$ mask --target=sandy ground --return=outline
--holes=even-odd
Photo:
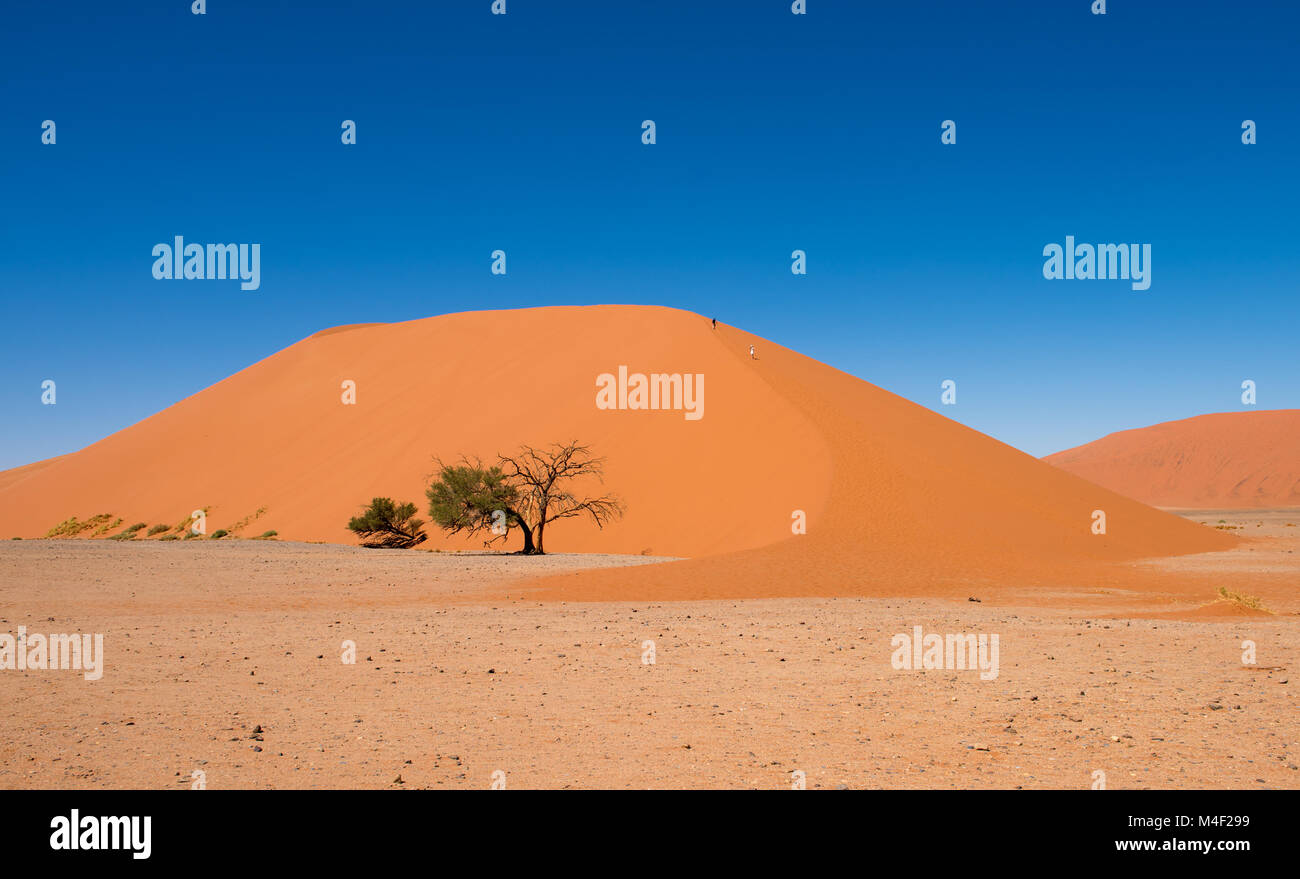
[[[189,788],[200,770],[209,788],[489,788],[499,770],[508,788],[789,788],[800,771],[808,788],[1089,788],[1102,771],[1108,788],[1299,788],[1300,722],[1293,675],[1300,664],[1300,605],[1289,601],[1275,614],[1217,614],[1205,620],[1134,618],[1120,595],[1072,607],[1064,595],[1029,608],[1018,592],[974,602],[918,598],[799,598],[661,603],[569,603],[541,600],[518,584],[538,573],[660,562],[643,556],[554,555],[539,560],[481,554],[369,551],[340,546],[253,541],[199,542],[12,541],[0,545],[0,632],[104,633],[107,670],[97,682],[69,670],[0,670],[5,735],[0,743],[0,788]],[[987,682],[975,671],[893,669],[891,638],[917,625],[927,633],[999,635],[999,674]],[[1199,514],[1188,518],[1242,524],[1273,543],[1155,563],[1225,572],[1255,564],[1284,579],[1300,567],[1285,516]],[[341,661],[345,639],[357,644],[356,664]],[[1256,666],[1241,662],[1246,639],[1256,644]],[[643,662],[645,641],[654,641],[654,664]]]
[[[1240,510],[1162,508],[1204,525],[1227,530],[1249,537],[1276,537],[1300,540],[1300,508],[1287,508],[1268,510]]]

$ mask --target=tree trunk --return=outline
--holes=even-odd
[[[516,511],[507,508],[505,511],[523,533],[524,539],[524,546],[520,552],[525,555],[538,554],[538,551],[534,545],[532,532],[530,528],[520,515]]]

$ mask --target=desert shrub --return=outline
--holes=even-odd
[[[220,539],[228,535],[229,531],[225,529],[219,529],[211,535],[211,539]]]
[[[254,539],[264,540],[267,539],[272,539],[278,536],[278,532],[274,530],[268,530],[263,533]]]
[[[67,537],[74,536],[79,533],[84,529],[85,525],[74,516],[59,523],[48,530],[45,536],[46,538]]]
[[[106,521],[92,533],[92,537],[97,537],[115,529],[123,523],[124,519],[118,518],[110,523]]]
[[[181,539],[179,535],[173,533],[169,533],[164,535],[159,539],[162,541],[173,541]]]
[[[60,537],[74,537],[93,528],[103,528],[112,518],[111,514],[98,514],[80,522],[75,516],[68,519],[51,528],[45,536],[49,538]]]
[[[363,546],[383,548],[409,548],[422,542],[427,538],[423,531],[423,520],[414,517],[418,507],[413,503],[396,503],[390,498],[376,496],[362,514],[349,520],[347,527],[363,539]]]
[[[160,523],[149,528],[147,536],[151,537],[155,535],[168,530],[168,526]]]
[[[258,508],[255,512],[249,515],[229,526],[228,532],[234,534],[240,531],[249,524],[262,516],[267,511],[267,507],[263,506]]]
[[[120,541],[134,539],[139,532],[147,526],[147,523],[140,522],[128,527],[120,533],[110,536],[108,539]]]
[[[1256,597],[1247,595],[1230,590],[1224,587],[1219,587],[1218,592],[1220,596],[1220,600],[1229,602],[1249,609],[1258,610],[1270,613],[1272,612],[1263,606],[1261,600]]]

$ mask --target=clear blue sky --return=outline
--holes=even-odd
[[[1047,454],[1120,429],[1240,407],[1241,380],[1257,381],[1260,408],[1300,408],[1298,153],[1300,146],[1300,6],[1291,0],[1110,0],[1107,16],[1092,16],[1089,0],[808,1],[807,16],[791,16],[789,0],[509,1],[506,17],[490,15],[490,0],[358,3],[209,1],[207,16],[190,15],[188,0],[9,4],[0,36],[0,302],[0,468],[72,451],[126,426],[324,327],[490,308],[616,302],[665,304],[716,316],[888,388],[1034,454]],[[152,247],[178,234],[193,242],[260,242],[262,289],[243,293],[236,282],[154,281]],[[1070,234],[1082,241],[1151,243],[1154,283],[1142,293],[1122,281],[1044,281],[1042,248]],[[940,406],[940,381],[958,381],[958,406]],[[509,276],[491,276],[489,254],[508,251]],[[341,120],[357,120],[358,145],[340,144]],[[807,251],[809,275],[791,275],[790,252]],[[40,383],[58,381],[58,405],[41,406]],[[957,121],[957,145],[940,145],[940,122]],[[1241,145],[1241,120],[1257,121],[1258,144]],[[656,120],[658,144],[641,145],[641,120]],[[44,119],[57,122],[57,145],[40,143]]]

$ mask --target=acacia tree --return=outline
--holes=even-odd
[[[532,530],[537,554],[544,554],[544,533],[546,525],[557,520],[584,516],[591,519],[599,528],[623,514],[624,506],[616,496],[580,497],[568,486],[575,479],[591,477],[602,483],[604,459],[593,457],[589,447],[573,442],[556,444],[541,450],[524,445],[515,456],[498,456],[505,478],[518,488],[518,508],[522,521]]]
[[[523,518],[514,508],[518,501],[518,490],[507,482],[499,466],[486,467],[477,459],[464,459],[456,465],[446,466],[436,459],[439,470],[437,480],[431,483],[426,490],[429,506],[429,514],[434,522],[452,534],[463,532],[471,535],[486,532],[491,534],[485,545],[508,538],[509,527],[521,527],[524,537],[523,554],[536,554],[531,528],[526,525]]]
[[[426,536],[422,529],[424,520],[414,518],[418,507],[413,503],[395,503],[391,498],[376,497],[360,516],[354,517],[348,522],[348,528],[363,538],[364,546],[386,548],[409,548],[424,541]]]
[[[510,527],[519,527],[525,536],[522,554],[544,554],[545,525],[564,518],[588,517],[600,528],[622,514],[625,506],[614,495],[580,496],[572,486],[573,481],[588,478],[603,481],[603,459],[593,457],[589,448],[574,441],[540,449],[525,445],[514,456],[498,455],[498,464],[488,467],[474,459],[447,468],[439,462],[440,472],[427,491],[432,520],[452,533],[493,533],[487,542],[507,538]]]

